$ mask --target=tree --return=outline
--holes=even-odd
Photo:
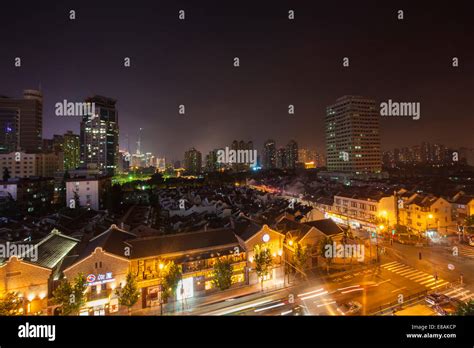
[[[73,281],[73,283],[69,283],[65,278],[53,292],[53,303],[61,306],[60,315],[77,315],[81,307],[83,307],[85,303],[86,280],[84,275],[80,272]]]
[[[78,193],[77,190],[74,190],[73,193],[73,197],[75,204],[75,206],[73,206],[77,209],[80,208],[80,198]]]
[[[11,177],[9,170],[7,167],[4,167],[3,170],[3,181],[8,181]]]
[[[307,268],[307,263],[309,255],[309,250],[307,246],[303,246],[299,243],[296,243],[294,251],[293,259],[295,266],[295,267],[302,275],[306,275],[302,272]]]
[[[469,302],[460,304],[457,308],[457,309],[454,315],[461,316],[474,316],[474,301],[472,298]]]
[[[181,266],[176,265],[173,261],[170,261],[166,267],[166,272],[163,277],[162,290],[162,298],[165,303],[170,297],[174,297],[179,282],[182,278],[182,273]]]
[[[331,237],[326,237],[322,239],[321,240],[319,246],[319,253],[321,257],[325,259],[326,263],[327,271],[329,274],[329,268],[333,258],[336,256],[334,255],[333,254],[333,241]]]
[[[464,222],[466,226],[473,226],[474,224],[474,215],[471,215],[466,217]]]
[[[158,187],[159,186],[164,183],[163,177],[161,173],[154,173],[149,180],[149,183],[154,186]]]
[[[59,190],[59,201],[61,206],[66,206],[68,205],[66,201],[66,182],[70,177],[69,171],[67,169],[64,173],[63,178],[60,185]]]
[[[0,316],[9,316],[16,315],[18,314],[18,310],[21,308],[22,304],[22,300],[16,293],[12,292],[9,292],[4,294],[0,298]]]
[[[233,269],[231,260],[227,259],[221,260],[219,257],[214,265],[213,284],[221,290],[225,290],[231,287],[232,283],[232,279]]]
[[[270,250],[265,245],[261,245],[257,244],[254,248],[254,261],[256,265],[255,269],[257,274],[261,281],[261,289],[263,292],[263,287],[264,277],[270,273],[272,266],[273,262]]]
[[[126,278],[126,283],[122,289],[116,289],[116,293],[119,298],[119,304],[122,305],[127,306],[128,308],[129,315],[131,315],[131,307],[137,303],[140,293],[137,286],[136,277],[130,272],[128,272]]]
[[[108,211],[113,214],[119,212],[123,198],[123,194],[121,185],[117,184],[114,184],[111,188],[110,190],[107,190],[106,195],[106,204],[105,204]]]

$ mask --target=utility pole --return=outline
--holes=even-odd
[[[161,283],[159,287],[160,291],[160,315],[163,316],[163,303],[164,305],[163,296],[163,286]]]
[[[395,208],[396,218],[396,225],[398,228],[399,224],[399,206],[398,197],[398,193],[395,189],[394,191]]]

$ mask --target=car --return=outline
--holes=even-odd
[[[294,306],[293,311],[291,315],[296,316],[306,315],[305,314],[304,308],[300,305],[299,305],[295,307]]]
[[[439,315],[445,316],[446,315],[453,315],[457,310],[457,309],[461,303],[463,302],[459,300],[454,298],[449,298],[449,300],[445,302],[443,302],[432,307],[436,312]]]
[[[429,304],[433,306],[440,305],[438,304],[444,303],[449,301],[449,297],[443,294],[438,293],[434,293],[425,297],[425,301]]]
[[[337,311],[342,315],[356,315],[360,312],[362,308],[362,304],[356,301],[350,301],[340,305],[337,307]]]
[[[449,302],[450,298],[444,294],[434,293],[425,297],[425,301],[429,304],[433,306],[435,306],[439,305],[443,303]]]

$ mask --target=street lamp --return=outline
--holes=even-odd
[[[378,242],[378,234],[376,230],[376,258],[378,263],[379,259],[379,255]],[[385,230],[385,226],[383,225],[379,225],[378,227],[381,232],[383,232]]]
[[[159,270],[159,274],[160,282],[159,286],[160,304],[160,315],[163,316],[163,303],[164,305],[163,296],[163,277],[162,272],[165,266],[163,262],[159,262],[159,266],[158,264]]]
[[[432,213],[428,214],[427,217],[428,219],[426,229],[428,230],[425,232],[428,232],[429,228],[430,230],[431,223],[431,219],[432,221],[434,217]],[[427,237],[429,237],[428,234],[428,233],[426,233]]]

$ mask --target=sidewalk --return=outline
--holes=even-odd
[[[222,291],[200,297],[195,297],[181,301],[176,301],[163,305],[163,315],[193,315],[193,312],[197,311],[205,306],[209,306],[215,304],[238,299],[242,297],[260,294],[268,295],[274,292],[298,286],[303,286],[308,282],[314,280],[327,281],[333,278],[340,277],[346,274],[370,267],[372,265],[352,265],[352,269],[346,269],[342,271],[335,272],[328,275],[325,270],[316,269],[311,272],[307,280],[293,281],[285,286],[282,284],[269,286],[265,286],[262,292],[260,283]],[[134,309],[131,315],[148,315],[152,316],[161,314],[160,306],[156,306],[140,309]]]

